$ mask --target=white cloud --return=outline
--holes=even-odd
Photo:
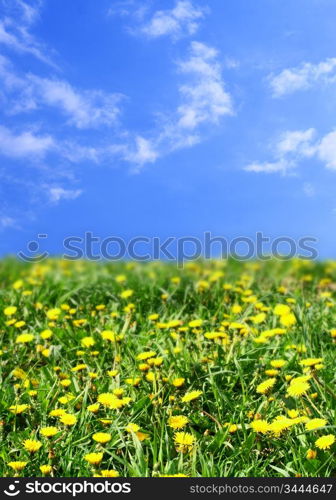
[[[0,21],[0,44],[4,45],[8,48],[17,52],[30,54],[41,61],[54,67],[57,67],[52,61],[48,52],[44,45],[37,41],[33,35],[29,31],[31,26],[39,16],[41,2],[37,1],[32,4],[27,3],[22,0],[13,0],[9,2],[3,2],[3,11],[5,15]]]
[[[55,144],[54,139],[49,135],[36,135],[30,131],[26,131],[18,134],[16,134],[4,126],[0,126],[0,154],[14,158],[23,158],[27,157],[32,159],[43,158],[47,152],[55,148]]]
[[[109,16],[113,16],[118,15],[123,17],[130,16],[134,17],[137,21],[142,21],[148,9],[148,6],[145,0],[139,5],[139,0],[113,0],[112,8],[111,6],[107,12]]]
[[[1,229],[12,228],[18,228],[17,223],[17,222],[14,218],[7,215],[0,215],[0,227]]]
[[[327,168],[332,169],[332,170],[336,169],[336,130],[325,135],[319,143],[317,147],[317,155],[321,161],[325,162]]]
[[[316,64],[308,63],[304,63],[297,67],[286,69],[281,72],[277,75],[270,75],[269,80],[272,91],[274,97],[280,97],[295,92],[295,91],[308,89],[318,82],[325,83],[334,82],[336,78],[336,58],[330,58]]]
[[[313,142],[316,133],[315,129],[311,128],[310,129],[304,130],[286,131],[280,135],[276,143],[272,145],[273,155],[274,159],[270,162],[254,162],[244,167],[245,171],[258,173],[279,173],[286,174],[294,170],[297,166],[299,161],[304,158],[311,157],[316,153],[316,146]]]
[[[296,153],[303,156],[309,156],[313,155],[315,150],[312,146],[312,141],[316,133],[315,129],[311,128],[304,131],[301,130],[297,131],[287,131],[281,135],[280,139],[275,147],[280,157],[281,156],[291,153]]]
[[[87,145],[82,145],[72,141],[66,141],[59,144],[58,148],[60,155],[64,158],[68,160],[72,163],[77,163],[83,161],[87,161],[91,162],[96,163],[101,159],[101,148],[93,146]]]
[[[188,58],[177,62],[178,71],[185,76],[186,82],[179,87],[181,101],[174,112],[168,113],[157,127],[158,132],[154,133],[151,138],[136,137],[136,148],[131,144],[113,147],[110,152],[120,154],[125,160],[140,166],[146,163],[151,163],[160,157],[178,149],[191,147],[198,143],[202,140],[202,129],[208,125],[218,125],[222,116],[234,114],[231,96],[225,89],[225,85],[221,73],[221,67],[217,61],[218,53],[214,48],[202,43],[193,41],[190,46],[190,53]]]
[[[179,88],[183,101],[177,110],[178,118],[177,126],[182,129],[194,129],[204,122],[217,123],[220,118],[225,115],[229,115],[233,113],[232,100],[230,95],[225,89],[224,82],[222,78],[220,66],[217,61],[217,52],[214,48],[199,42],[193,41],[191,45],[190,57],[187,59],[178,63],[178,67],[181,72],[191,77],[190,81]]]
[[[309,158],[314,158],[319,160],[324,163],[325,167],[332,170],[336,170],[336,130],[328,133],[320,139],[316,139],[316,130],[312,128],[305,130],[287,131],[280,135],[278,140],[273,147],[273,154],[274,160],[270,162],[255,162],[246,166],[244,170],[257,173],[275,173],[277,172],[286,173],[291,169],[295,169],[302,160]],[[312,191],[307,184],[304,190],[308,196],[312,196]]]
[[[48,192],[49,200],[53,203],[57,203],[61,200],[72,200],[77,198],[82,194],[82,190],[79,189],[75,190],[65,189],[61,187],[53,186],[55,187],[50,187],[48,188]]]
[[[4,84],[3,92],[7,92],[8,95],[14,95],[7,107],[7,113],[12,114],[30,111],[40,108],[42,106],[49,106],[58,109],[64,114],[69,117],[69,123],[81,129],[95,127],[103,125],[109,126],[114,125],[120,112],[119,105],[123,95],[115,93],[107,93],[100,90],[91,89],[87,90],[77,89],[73,87],[70,83],[64,80],[46,78],[42,78],[33,74],[29,74],[21,76],[17,75],[8,59],[0,55],[0,77]]]
[[[108,94],[100,90],[78,90],[65,81],[45,78],[41,78],[35,75],[28,75],[27,81],[30,86],[29,94],[31,98],[37,105],[42,104],[60,109],[65,114],[70,117],[70,122],[79,128],[83,128],[96,127],[101,125],[105,125],[109,126],[115,122],[120,111],[118,105],[121,98],[121,94]]]
[[[279,173],[286,174],[294,165],[290,162],[284,159],[279,160],[274,162],[263,162],[259,163],[255,162],[248,165],[244,168],[245,171],[257,173]]]
[[[39,17],[41,4],[41,0],[37,0],[34,5],[30,4],[27,3],[22,0],[14,0],[14,4],[16,3],[18,7],[21,11],[21,14],[24,22],[28,25],[30,25],[34,23]]]
[[[152,141],[141,136],[136,136],[135,141],[135,146],[123,146],[119,149],[122,154],[122,156],[125,160],[138,166],[142,166],[146,163],[151,163],[155,162],[158,157],[158,153],[155,149],[155,145]],[[118,153],[118,148],[114,150]]]
[[[158,37],[168,35],[177,38],[186,35],[191,35],[195,33],[199,26],[199,21],[204,17],[205,9],[194,6],[192,2],[188,0],[180,0],[176,2],[175,7],[169,10],[162,10],[156,11],[150,20],[146,24],[142,26],[141,31],[149,37]]]
[[[22,79],[17,76],[14,72],[11,62],[4,56],[0,54],[0,77],[3,83],[5,88],[9,89],[13,89],[22,87],[23,83],[24,83]]]

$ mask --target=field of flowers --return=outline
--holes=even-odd
[[[240,263],[233,261],[189,262],[182,268],[162,263],[137,264],[133,263],[105,264],[51,260],[36,264],[22,264],[9,260],[0,262],[0,302],[1,334],[0,357],[1,396],[0,421],[1,427],[0,476],[96,476],[100,477],[203,476],[330,476],[335,474],[335,408],[336,262],[314,263],[298,260]]]

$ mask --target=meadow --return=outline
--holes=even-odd
[[[0,263],[0,302],[1,334],[0,357],[1,397],[0,420],[1,427],[0,476],[111,477],[149,477],[186,476],[190,477],[331,476],[335,474],[335,408],[336,262],[314,263],[302,260],[239,263],[233,260],[188,262],[182,268],[166,263],[108,263],[72,262],[53,259],[28,265],[5,258]]]

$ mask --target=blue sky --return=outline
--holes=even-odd
[[[130,0],[0,0],[0,195],[0,254],[16,253],[40,233],[49,234],[42,247],[52,253],[62,252],[62,238],[91,231],[100,237],[115,235],[128,239],[137,236],[200,236],[206,231],[229,238],[254,235],[258,230],[273,238],[284,235],[296,238],[308,235],[318,238],[320,257],[336,257],[334,234],[336,219],[335,183],[336,179],[336,32],[334,28],[336,5],[335,0],[210,0],[140,1]]]

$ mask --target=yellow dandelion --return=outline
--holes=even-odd
[[[31,453],[35,453],[36,452],[41,448],[42,444],[40,441],[32,439],[26,439],[23,443],[24,448]]]
[[[136,433],[138,430],[139,432],[140,426],[134,423],[129,423],[125,428],[126,431],[130,433]]]
[[[181,401],[184,402],[189,402],[198,398],[202,395],[202,391],[195,390],[193,391],[188,392],[182,397]]]
[[[190,452],[193,448],[196,440],[194,436],[192,434],[185,432],[177,432],[174,436],[174,440],[176,448],[176,451],[183,453]]]
[[[309,459],[315,459],[317,455],[317,454],[316,450],[308,449],[306,454],[306,458]]]
[[[40,429],[40,434],[45,437],[49,438],[55,436],[59,431],[57,428],[57,427],[52,426],[48,426]]]
[[[328,434],[330,435],[325,435],[317,439],[315,442],[316,447],[317,447],[322,450],[328,449],[333,445],[335,441],[335,436],[332,434]]]
[[[306,422],[305,427],[308,431],[313,430],[323,427],[327,425],[327,420],[322,418],[315,418]]]
[[[275,359],[277,360],[272,360],[270,363],[270,365],[274,368],[282,368],[284,365],[285,367],[286,361],[282,359]]]
[[[181,377],[176,377],[178,378],[173,379],[172,384],[176,387],[178,388],[179,387],[183,386],[185,382],[185,378]]]
[[[171,416],[168,420],[168,426],[174,429],[181,429],[185,427],[188,423],[189,421],[187,417],[186,416],[178,415],[176,416]]]
[[[17,307],[15,306],[7,306],[4,310],[4,314],[7,316],[11,316],[15,314],[17,310]],[[15,463],[17,462],[13,462],[11,463]]]
[[[30,408],[30,405],[26,404],[19,404],[17,405],[13,405],[8,408],[11,413],[16,414],[20,414],[24,412],[25,411]]]
[[[88,336],[81,339],[81,345],[84,347],[88,348],[93,346],[94,344],[95,346],[95,341],[93,337],[89,336]]]
[[[294,314],[293,313],[289,313],[289,314],[282,315],[280,318],[280,323],[284,326],[289,327],[294,325],[295,323],[296,325],[296,318]]]
[[[269,424],[266,420],[260,419],[258,419],[251,422],[250,426],[253,430],[253,431],[265,434],[269,431]]]
[[[84,456],[84,459],[91,465],[99,465],[101,462],[103,458],[103,454],[102,452],[96,453],[92,452],[94,453],[89,453]]]
[[[119,477],[119,472],[116,472],[118,471],[112,469],[110,470],[105,469],[100,471],[100,477]]]
[[[67,426],[72,426],[76,424],[77,420],[76,416],[73,416],[75,415],[64,413],[66,414],[61,415],[59,420],[60,420],[61,423]]]
[[[287,390],[287,394],[292,397],[299,397],[307,393],[307,392],[310,388],[310,386],[308,382],[309,378],[309,376],[300,376],[302,377],[297,377],[291,380],[289,386]]]
[[[96,403],[89,405],[87,408],[88,411],[92,413],[97,413],[99,411],[100,405],[99,403]]]
[[[14,471],[19,472],[23,470],[26,466],[28,462],[22,461],[12,461],[8,463],[8,466],[14,470]]]
[[[270,378],[270,379],[263,382],[258,385],[256,389],[256,392],[260,394],[265,394],[274,386],[276,382],[276,378]]]
[[[50,475],[52,472],[52,466],[50,465],[41,465],[39,468],[42,474],[45,475]]]
[[[31,342],[34,338],[34,335],[32,334],[24,333],[19,335],[18,335],[15,342],[18,343],[27,343]]]
[[[66,410],[59,408],[52,410],[49,412],[49,416],[54,417],[60,417],[66,414]]]
[[[102,432],[98,432],[98,433],[93,434],[92,439],[93,437],[93,440],[101,444],[104,444],[110,441],[111,439],[111,435],[107,433]]]

